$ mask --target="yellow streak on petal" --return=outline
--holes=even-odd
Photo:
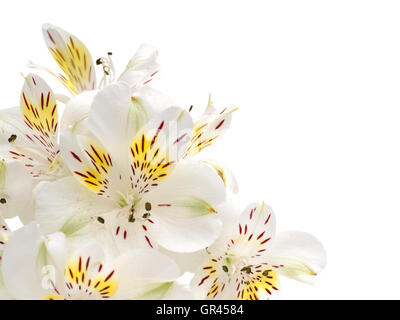
[[[114,272],[109,270],[107,272],[103,272],[104,270],[96,265],[94,268],[90,265],[90,257],[74,256],[68,262],[65,272],[66,281],[75,286],[80,286],[89,292],[97,293],[104,298],[109,298],[115,295],[118,289],[119,282]]]
[[[266,294],[271,295],[274,291],[278,290],[279,284],[279,279],[276,271],[271,268],[267,268],[256,273],[252,276],[242,288],[238,295],[238,300],[259,300],[261,292],[268,293]]]
[[[52,26],[44,31],[49,51],[57,63],[64,72],[66,77],[59,75],[57,76],[66,87],[74,94],[87,90],[91,90],[95,89],[96,83],[94,67],[90,53],[84,44],[76,37],[56,27]]]
[[[174,167],[174,162],[170,160],[165,147],[158,143],[158,137],[157,133],[149,136],[147,132],[139,132],[132,141],[130,148],[131,162],[135,177],[139,177],[139,172],[143,179],[142,185],[144,182],[145,185],[153,183],[157,183],[157,184],[168,176]],[[133,182],[136,184],[137,179]]]

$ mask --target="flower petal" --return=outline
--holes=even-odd
[[[37,261],[39,246],[41,242],[41,238],[38,227],[35,223],[32,223],[14,232],[7,245],[3,255],[1,268],[2,268],[3,279],[6,287],[14,298],[19,299],[38,299],[44,296],[50,292],[42,288],[41,281],[40,270],[37,269]]]
[[[177,279],[171,287],[162,298],[162,300],[194,300],[194,296],[190,289],[189,285],[190,279],[190,274],[186,273],[188,274],[184,274],[179,278]]]
[[[252,203],[245,209],[239,218],[239,223],[236,232],[236,236],[233,237],[233,242],[231,250],[235,255],[244,256],[251,258],[261,257],[270,245],[275,235],[276,223],[275,216],[271,208],[263,202],[261,203]]]
[[[139,48],[135,55],[132,57],[123,73],[120,76],[118,80],[126,82],[131,88],[136,88],[149,82],[159,69],[159,65],[156,60],[158,55],[157,50],[153,47],[149,45],[143,44]]]
[[[200,119],[195,122],[191,136],[190,141],[185,151],[184,156],[186,158],[193,156],[199,152],[203,149],[209,146],[222,136],[229,127],[232,119],[232,113],[238,109],[236,108],[226,108],[219,112],[215,109],[210,99],[207,107],[204,113]]]
[[[71,97],[65,105],[64,111],[61,118],[60,125],[62,130],[75,125],[80,122],[83,122],[83,120],[87,119],[89,112],[93,102],[94,97],[98,92],[94,90],[89,91],[85,91],[75,96]]]
[[[143,112],[132,103],[130,89],[125,83],[118,82],[110,85],[99,91],[93,100],[93,103],[89,113],[88,126],[91,131],[111,154],[115,160],[114,162],[118,161],[118,165],[126,165],[127,159],[127,153],[129,149],[130,143],[144,121],[138,120],[143,117],[139,114]],[[147,117],[145,117],[145,122],[147,122]]]
[[[205,216],[187,219],[167,216],[159,218],[160,222],[159,233],[155,236],[156,240],[160,245],[169,250],[179,252],[193,252],[205,248],[215,241],[220,233],[222,228],[222,224],[219,218],[213,214],[209,216]]]
[[[276,270],[282,275],[301,281],[309,281],[311,276],[315,276],[323,270],[326,264],[326,253],[320,241],[310,234],[297,231],[278,232],[273,243],[268,253],[268,258],[266,258],[270,263],[280,266],[280,268]]]
[[[171,173],[177,161],[181,156],[187,142],[186,138],[191,129],[193,124],[190,115],[181,109],[176,107],[171,107],[150,120],[135,136],[130,145],[130,171],[131,187],[136,198],[148,192],[155,187]]]
[[[50,52],[57,63],[67,76],[67,79],[64,79],[63,83],[72,93],[76,94],[83,91],[96,89],[96,77],[94,67],[90,53],[83,43],[79,39],[56,26],[48,24],[43,24],[43,36]]]
[[[190,252],[202,249],[210,245],[220,234],[222,225],[217,213],[215,207],[224,201],[225,197],[225,189],[222,181],[213,169],[204,164],[195,162],[181,162],[176,167],[172,174],[161,184],[159,189],[149,194],[148,201],[152,203],[153,208],[152,213],[156,222],[159,222],[160,228],[157,235],[155,235],[156,239],[160,245],[171,251],[184,252]],[[144,197],[143,202],[148,200]]]
[[[44,80],[38,76],[30,73],[25,79],[25,82],[21,94],[20,102],[21,112],[25,123],[32,131],[32,137],[40,142],[47,151],[55,157],[57,151],[57,136],[58,122],[57,103],[53,92]]]
[[[168,257],[154,250],[146,249],[137,249],[120,256],[115,262],[116,268],[120,276],[120,284],[119,289],[115,297],[117,299],[160,299],[168,290],[176,279],[179,277],[180,273],[178,266]]]
[[[201,162],[191,161],[181,161],[176,165],[174,170],[169,177],[164,180],[163,183],[148,196],[153,205],[154,210],[162,212],[161,216],[168,215],[180,218],[192,218],[210,215],[217,213],[215,208],[225,200],[226,192],[223,182],[215,171],[209,166]],[[145,202],[147,197],[142,200]]]
[[[52,179],[60,173],[58,157],[58,146],[48,137],[38,133],[27,126],[24,122],[19,107],[0,110],[0,154],[6,159],[12,159],[17,160],[27,167],[32,177],[40,179]]]
[[[73,254],[69,259],[65,269],[65,281],[68,298],[73,299],[107,299],[113,297],[119,288],[120,281],[119,279],[120,275],[114,264],[108,260],[106,254],[98,244],[93,244],[82,248]]]
[[[129,186],[127,182],[124,183],[125,175],[122,174],[119,167],[114,165],[114,160],[110,154],[98,140],[94,136],[89,134],[83,135],[76,132],[75,128],[70,128],[64,130],[61,134],[60,140],[61,152],[65,163],[77,179],[81,183],[89,190],[100,196],[117,201],[118,202],[121,197],[120,193],[125,194],[126,190]]]
[[[25,223],[30,222],[33,218],[33,209],[32,194],[34,186],[34,183],[26,167],[21,163],[15,160],[7,161],[2,161],[0,161],[0,208],[2,215],[6,218],[11,218],[17,216]]]
[[[36,197],[36,219],[40,226],[41,232],[45,234],[61,231],[68,236],[76,235],[92,221],[92,217],[100,216],[106,212],[112,210],[112,203],[104,199],[100,198],[79,184],[74,177],[69,176],[52,182],[41,182],[37,187],[35,191]]]
[[[157,235],[159,232],[159,223],[152,218],[154,217],[147,218],[143,218],[143,214],[139,214],[134,211],[132,212],[130,207],[126,207],[116,210],[105,218],[105,225],[107,229],[112,236],[116,246],[120,252],[125,252],[129,251],[133,248],[138,248],[157,249],[157,244],[153,238],[153,235]]]
[[[225,186],[234,193],[238,193],[238,184],[236,180],[236,179],[231,170],[230,170],[225,166],[213,160],[205,160],[207,161],[202,161],[212,167],[218,174],[224,183]]]
[[[168,108],[176,105],[172,99],[168,96],[161,92],[149,86],[145,86],[134,92],[133,96],[136,101],[145,109],[147,114],[149,118],[151,118]]]

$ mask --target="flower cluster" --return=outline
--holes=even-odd
[[[30,67],[55,77],[68,91],[69,95],[55,94],[43,78],[32,73],[25,76],[19,107],[0,110],[0,298],[13,299],[266,299],[279,289],[279,275],[307,281],[321,271],[325,264],[325,252],[318,240],[308,234],[300,232],[275,233],[275,215],[265,202],[252,203],[241,212],[231,203],[239,189],[233,174],[219,162],[199,158],[198,154],[219,139],[230,126],[235,108],[216,108],[210,99],[201,115],[193,117],[192,106],[186,110],[174,105],[168,97],[150,87],[149,83],[158,71],[157,52],[152,46],[142,45],[118,77],[110,53],[94,61],[85,45],[77,38],[58,27],[46,24],[43,28],[44,39],[51,54],[61,69],[59,73],[31,62]],[[5,220],[18,216],[24,226],[11,232]],[[100,81],[96,74],[96,67],[101,75]]]

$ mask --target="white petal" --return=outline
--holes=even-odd
[[[160,228],[156,237],[159,244],[168,250],[180,252],[193,252],[204,248],[212,244],[217,238],[221,231],[222,224],[215,209],[215,207],[224,201],[225,197],[225,188],[222,181],[213,169],[203,163],[193,162],[181,162],[176,167],[171,176],[162,183],[158,189],[149,194],[149,200],[153,205],[152,213],[160,224]]]
[[[1,141],[2,143],[6,144],[7,140],[10,136],[9,133],[26,133],[27,127],[23,120],[20,109],[20,106],[16,107],[13,107],[0,110],[0,117]]]
[[[64,233],[60,232],[56,232],[48,235],[44,238],[44,242],[46,247],[47,253],[51,257],[55,267],[59,270],[63,270],[66,262],[67,244],[66,237]]]
[[[288,277],[301,281],[309,281],[310,276],[314,276],[320,273],[324,268],[326,264],[326,253],[320,241],[310,234],[297,231],[289,231],[285,232],[280,232],[276,234],[275,240],[268,252],[268,257],[266,258],[270,264],[284,265],[278,269],[278,272]]]
[[[18,216],[25,224],[33,219],[33,211],[32,192],[34,187],[34,183],[29,172],[23,164],[15,160],[4,162],[0,162],[0,198],[7,202],[3,204],[0,203],[1,214],[6,218],[10,218]]]
[[[233,197],[227,197],[226,201],[225,201],[217,206],[216,209],[221,220],[223,225],[222,231],[218,239],[207,249],[212,252],[218,251],[222,248],[226,247],[227,243],[233,238],[237,237],[238,221],[239,217],[242,213],[236,201]]]
[[[218,237],[222,228],[222,224],[219,218],[215,215],[205,216],[193,218],[187,218],[189,219],[167,216],[160,218],[160,223],[159,234],[155,235],[156,240],[160,245],[169,250],[179,252],[191,252],[199,250],[211,245]]]
[[[66,103],[64,111],[60,122],[60,126],[62,130],[74,125],[79,122],[81,122],[86,119],[87,119],[94,97],[97,93],[94,89],[90,91],[85,91],[73,97]]]
[[[156,60],[158,55],[157,50],[153,47],[149,45],[143,44],[138,50],[128,63],[127,67],[121,75],[118,80],[126,82],[132,88],[136,88],[149,82],[158,70],[159,66]]]
[[[143,107],[146,111],[149,117],[150,118],[163,111],[168,108],[176,105],[172,99],[168,96],[161,92],[151,87],[145,86],[139,90],[134,92],[134,97]]]
[[[39,184],[35,191],[36,195],[36,218],[43,234],[57,232],[61,230],[67,235],[71,235],[79,231],[92,221],[90,217],[102,214],[113,208],[109,201],[101,199],[84,188],[72,177],[66,177],[53,182],[43,182]]]
[[[124,83],[120,83],[111,84],[98,92],[93,101],[88,120],[88,126],[91,131],[111,154],[115,159],[123,159],[125,163],[127,160],[127,154],[130,143],[136,133],[141,128],[132,127],[133,122],[131,113],[136,113],[137,111],[131,100],[130,88]]]
[[[154,250],[138,249],[129,252],[121,256],[114,262],[120,278],[120,282],[118,292],[114,298],[119,299],[160,299],[168,290],[176,279],[179,277],[180,273],[178,266],[168,257]]]
[[[159,188],[154,190],[149,196],[157,205],[157,210],[161,209],[165,212],[171,212],[172,216],[183,217],[193,217],[206,215],[211,213],[215,213],[215,207],[220,204],[225,200],[226,192],[223,182],[215,171],[207,165],[201,162],[189,161],[181,161],[176,166],[171,175],[160,184]],[[170,204],[170,206],[166,206],[162,204]]]
[[[191,290],[190,289],[189,284],[192,276],[190,273],[186,273],[176,280],[172,286],[165,295],[162,299],[163,300],[194,300],[194,296]]]
[[[152,248],[157,249],[158,246],[153,237],[159,233],[159,223],[151,217],[146,219],[141,218],[145,213],[135,212],[134,215],[135,222],[130,222],[129,218],[131,214],[130,207],[126,206],[126,207],[118,209],[105,217],[105,226],[110,234],[113,238],[113,242],[120,252],[126,252],[132,250],[132,248]]]
[[[205,249],[193,252],[185,253],[170,251],[161,247],[160,247],[159,251],[165,254],[176,262],[183,274],[185,272],[193,273],[196,272],[198,268],[206,259],[208,255]]]
[[[223,181],[225,185],[228,189],[234,193],[238,193],[238,184],[234,175],[233,172],[224,165],[220,163],[213,160],[205,160],[203,162],[211,166],[218,174]]]
[[[263,202],[261,203],[252,203],[243,211],[239,218],[239,224],[236,232],[237,238],[234,238],[235,244],[233,250],[235,254],[244,256],[253,257],[263,256],[269,247],[270,247],[276,232],[276,223],[275,216],[271,208]]]
[[[47,293],[41,286],[40,270],[37,269],[37,262],[38,248],[41,241],[41,237],[37,226],[34,222],[13,233],[4,252],[2,262],[2,272],[4,282],[11,295],[17,299],[39,299]]]

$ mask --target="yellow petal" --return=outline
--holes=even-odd
[[[71,93],[76,94],[86,90],[94,90],[96,87],[96,77],[93,62],[90,53],[84,44],[77,38],[58,27],[46,23],[43,27],[43,34],[49,50],[53,57],[64,72],[67,77],[59,76],[58,77]]]

